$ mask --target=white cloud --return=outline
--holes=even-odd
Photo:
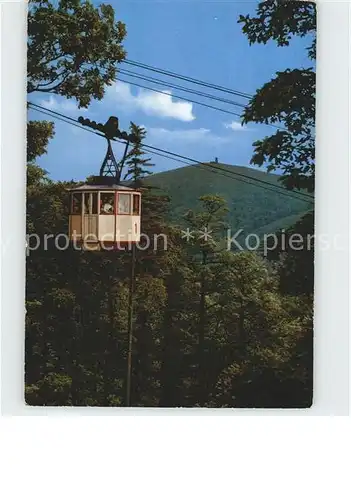
[[[163,128],[147,128],[147,136],[149,141],[155,140],[170,143],[178,142],[187,143],[197,143],[202,142],[207,145],[216,145],[226,143],[231,141],[231,137],[222,137],[212,133],[209,129],[202,128],[182,130],[179,129],[175,130],[171,130]]]
[[[123,82],[117,82],[107,89],[107,97],[114,100],[116,104],[121,105],[129,109],[137,109],[142,111],[148,115],[175,119],[186,122],[194,121],[195,117],[193,113],[193,107],[192,103],[173,100],[171,91],[167,90],[161,90],[167,94],[163,94],[142,90],[138,90],[137,95],[132,94],[130,85]]]
[[[42,100],[38,103],[42,106],[55,111],[68,112],[72,114],[73,113],[77,113],[80,111],[76,102],[72,100],[68,100],[63,98],[59,100],[55,97],[51,95],[50,95],[49,99],[46,100]]]
[[[249,129],[246,125],[242,125],[241,123],[236,121],[232,121],[232,122],[224,124],[225,128],[230,129],[234,131],[248,131]]]

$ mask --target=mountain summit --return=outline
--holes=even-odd
[[[198,164],[182,167],[151,175],[144,179],[144,184],[157,188],[157,192],[169,196],[170,200],[170,218],[172,222],[183,226],[183,216],[189,209],[196,210],[200,208],[199,197],[207,194],[220,195],[226,200],[229,208],[228,223],[232,231],[242,229],[244,234],[256,233],[260,236],[265,233],[271,233],[291,226],[314,206],[309,202],[299,199],[299,195],[283,189],[278,175],[263,172],[252,168],[223,164],[216,162],[208,162],[208,166]],[[272,185],[270,186],[256,181],[264,181]]]

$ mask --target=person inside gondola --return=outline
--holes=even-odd
[[[101,213],[106,214],[113,214],[114,210],[114,203],[113,196],[111,195],[103,195],[101,201]]]

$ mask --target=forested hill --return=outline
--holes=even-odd
[[[208,194],[216,194],[221,196],[227,201],[229,210],[228,223],[231,229],[235,232],[239,227],[246,234],[253,232],[260,235],[288,228],[298,220],[308,211],[313,208],[312,204],[280,193],[281,186],[278,175],[270,174],[250,168],[211,162],[215,169],[201,165],[191,165],[151,175],[145,179],[145,184],[159,188],[157,192],[170,196],[170,218],[173,223],[182,224],[184,214],[188,209],[197,210],[200,206],[199,197]],[[273,186],[269,186],[240,176],[249,176],[262,181],[268,182]]]

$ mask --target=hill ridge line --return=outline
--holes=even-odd
[[[256,173],[263,177],[272,179],[277,180],[281,177],[281,175],[269,172],[265,172],[261,170],[252,168],[247,166],[227,164],[211,162],[198,162],[200,163],[195,163],[188,165],[181,166],[174,168],[162,171],[154,172],[146,178],[154,177],[153,176],[162,174],[167,174],[173,172],[190,168],[200,167],[204,167],[208,166],[210,172],[216,173],[216,170],[211,170],[210,167],[212,166],[221,169],[223,166],[223,172],[226,172],[225,168],[234,169],[243,169],[247,171],[252,173]],[[255,181],[254,175],[252,181]]]

